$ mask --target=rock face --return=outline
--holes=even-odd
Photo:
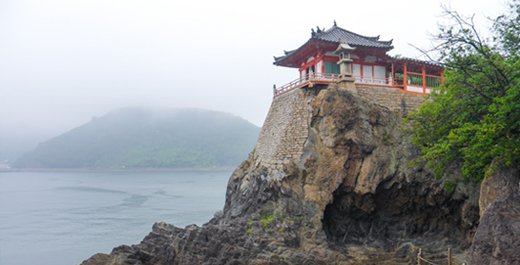
[[[490,205],[492,203],[498,199],[502,200],[512,194],[519,192],[519,175],[517,170],[510,168],[511,169],[497,168],[491,177],[485,178],[481,185],[480,191],[479,204],[479,211],[481,218],[484,212]]]
[[[235,170],[228,183],[224,210],[202,227],[190,226],[183,229],[164,223],[155,224],[151,233],[138,245],[116,247],[108,257],[97,256],[98,263],[91,258],[82,264],[393,264],[416,264],[417,248],[422,248],[428,259],[439,262],[445,258],[447,248],[451,248],[457,262],[461,263],[470,245],[479,221],[478,190],[467,187],[451,192],[444,190],[442,181],[435,181],[426,169],[409,167],[409,162],[415,157],[417,150],[400,134],[401,116],[384,107],[368,102],[357,95],[332,87],[322,90],[316,88],[312,90],[295,90],[275,98],[254,153]],[[307,111],[299,120],[293,120],[293,113]],[[287,100],[293,107],[281,107]],[[291,142],[301,144],[292,147]],[[275,158],[271,154],[282,155]]]
[[[518,171],[514,169],[499,169],[491,177],[484,180],[481,189],[480,203],[482,215],[480,224],[475,235],[468,257],[469,264],[481,265],[497,265],[520,264],[520,193]]]

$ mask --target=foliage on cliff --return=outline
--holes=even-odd
[[[445,86],[432,95],[432,101],[426,103],[408,119],[411,125],[411,138],[413,144],[422,148],[423,154],[417,162],[422,163],[433,168],[437,177],[446,176],[452,166],[461,168],[464,182],[480,182],[496,160],[500,166],[518,166],[520,161],[520,0],[515,0],[511,3],[509,13],[496,18],[491,29],[493,39],[482,39],[472,22],[472,18],[463,17],[454,11],[445,10],[445,14],[450,17],[453,24],[440,27],[440,32],[435,38],[438,43],[434,50],[440,54],[440,61],[446,66],[445,77]]]
[[[259,133],[259,128],[243,119],[226,113],[196,109],[170,110],[153,110],[137,108],[118,109],[64,134],[42,143],[33,151],[25,154],[15,163],[14,167],[37,168],[158,168],[236,166],[247,157],[248,152],[252,150]]]

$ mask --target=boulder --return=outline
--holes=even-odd
[[[520,264],[520,195],[518,170],[510,168],[500,168],[490,177],[485,179],[481,188],[481,194],[479,202],[481,214],[481,220],[473,240],[468,256],[468,264],[473,265],[507,265]]]

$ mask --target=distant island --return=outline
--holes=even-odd
[[[89,122],[68,132],[47,141],[39,144],[35,150],[26,153],[16,160],[12,167],[20,169],[93,169],[192,168],[234,167],[247,158],[247,154],[252,151],[260,131],[259,127],[237,116],[221,112],[198,109],[151,109],[134,107],[117,109],[99,118],[94,118]]]

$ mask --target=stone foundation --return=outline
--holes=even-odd
[[[275,176],[281,173],[284,165],[289,163],[289,161],[299,161],[302,154],[304,144],[308,137],[309,117],[309,112],[308,107],[310,99],[305,97],[303,89],[297,89],[274,98],[268,114],[263,126],[256,145],[254,155],[256,163],[267,168],[270,175]]]
[[[359,95],[364,98],[371,102],[381,105],[388,108],[392,111],[398,111],[406,113],[410,112],[418,108],[423,104],[425,100],[425,96],[417,94],[407,93],[398,88],[388,87],[384,87],[361,85],[356,85],[357,89]]]

